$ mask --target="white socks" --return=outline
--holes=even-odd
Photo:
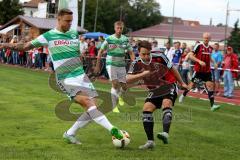
[[[86,111],[88,112],[84,112],[73,125],[67,132],[68,135],[70,135],[74,136],[78,130],[78,129],[82,128],[88,124],[91,120],[93,120],[98,124],[102,126],[108,130],[111,131],[111,130],[113,127],[113,126],[109,121],[105,115],[100,111],[98,110],[96,106],[92,106]]]
[[[79,130],[78,129],[82,128],[88,124],[92,119],[91,118],[87,112],[84,112],[73,125],[67,132],[68,135],[72,135],[73,136],[77,134],[75,133]]]
[[[89,107],[88,111],[87,111],[90,117],[98,124],[102,126],[108,130],[110,131],[113,127],[113,126],[109,121],[105,115],[100,111],[98,110],[96,106],[91,106],[93,107]]]

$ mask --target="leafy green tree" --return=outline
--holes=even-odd
[[[162,17],[160,11],[160,4],[153,0],[102,0],[98,0],[99,2],[97,24],[96,30],[98,31],[105,32],[110,34],[114,32],[113,23],[118,20],[122,20],[125,24],[125,32],[134,31],[146,27],[158,24],[162,21]],[[93,31],[94,27],[95,13],[97,0],[92,0],[90,1],[86,1],[85,24],[85,28],[90,31]],[[81,20],[81,15],[82,3],[79,3],[79,25]]]
[[[20,3],[19,5],[19,0],[4,0],[0,1],[0,24],[4,24],[10,20],[18,15],[22,15],[24,12],[22,7]]]
[[[240,30],[238,26],[239,26],[239,19],[235,22],[234,27],[234,29],[232,31],[230,36],[228,40],[228,46],[229,44],[232,48],[233,47],[235,53],[240,54]]]

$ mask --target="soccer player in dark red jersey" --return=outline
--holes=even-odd
[[[203,43],[199,43],[194,47],[193,51],[189,53],[189,58],[195,62],[194,68],[194,72],[190,83],[188,87],[192,89],[195,85],[196,84],[201,82],[205,82],[208,94],[208,99],[209,97],[211,107],[211,111],[214,111],[220,108],[220,105],[215,105],[214,102],[214,84],[212,80],[210,64],[212,61],[216,67],[216,64],[212,58],[211,60],[211,54],[213,50],[213,49],[209,44],[210,39],[211,41],[211,37],[210,33],[206,33],[208,32],[204,33],[203,34]],[[185,96],[186,96],[189,91],[190,90],[185,90],[181,96],[179,98],[179,102],[182,103]]]
[[[150,149],[155,146],[153,132],[154,122],[153,113],[157,108],[162,108],[163,114],[162,118],[163,126],[163,132],[158,133],[157,136],[160,140],[162,140],[164,144],[168,144],[169,131],[172,118],[172,107],[177,97],[177,81],[181,87],[187,88],[187,85],[183,81],[180,75],[177,70],[173,67],[171,62],[168,59],[165,54],[161,53],[159,54],[155,54],[151,53],[151,44],[147,41],[141,41],[138,46],[139,53],[139,57],[134,61],[132,63],[129,70],[127,77],[127,83],[130,84],[135,83],[145,85],[148,89],[148,95],[144,103],[142,117],[144,129],[147,136],[148,140],[144,145],[139,146],[139,149]]]

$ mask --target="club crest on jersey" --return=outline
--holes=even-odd
[[[75,34],[71,34],[71,37],[74,39],[76,39],[76,35]]]

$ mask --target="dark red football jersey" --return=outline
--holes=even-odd
[[[194,47],[193,52],[197,59],[198,59],[206,63],[206,66],[202,66],[198,63],[196,62],[194,66],[194,70],[197,72],[202,72],[206,73],[211,71],[210,65],[211,61],[211,54],[213,50],[214,49],[210,46],[206,46],[203,44],[198,44]]]
[[[145,85],[150,89],[156,88],[163,85],[175,83],[176,81],[175,77],[172,71],[169,70],[173,67],[171,62],[168,59],[165,54],[161,53],[162,54],[152,54],[152,57],[149,63],[147,63],[147,64],[142,61],[140,57],[137,57],[135,61],[134,60],[130,66],[128,73],[131,74],[135,74],[140,73],[146,70],[150,70],[150,71],[155,74],[151,74],[150,76],[143,78],[142,83],[141,84]]]

